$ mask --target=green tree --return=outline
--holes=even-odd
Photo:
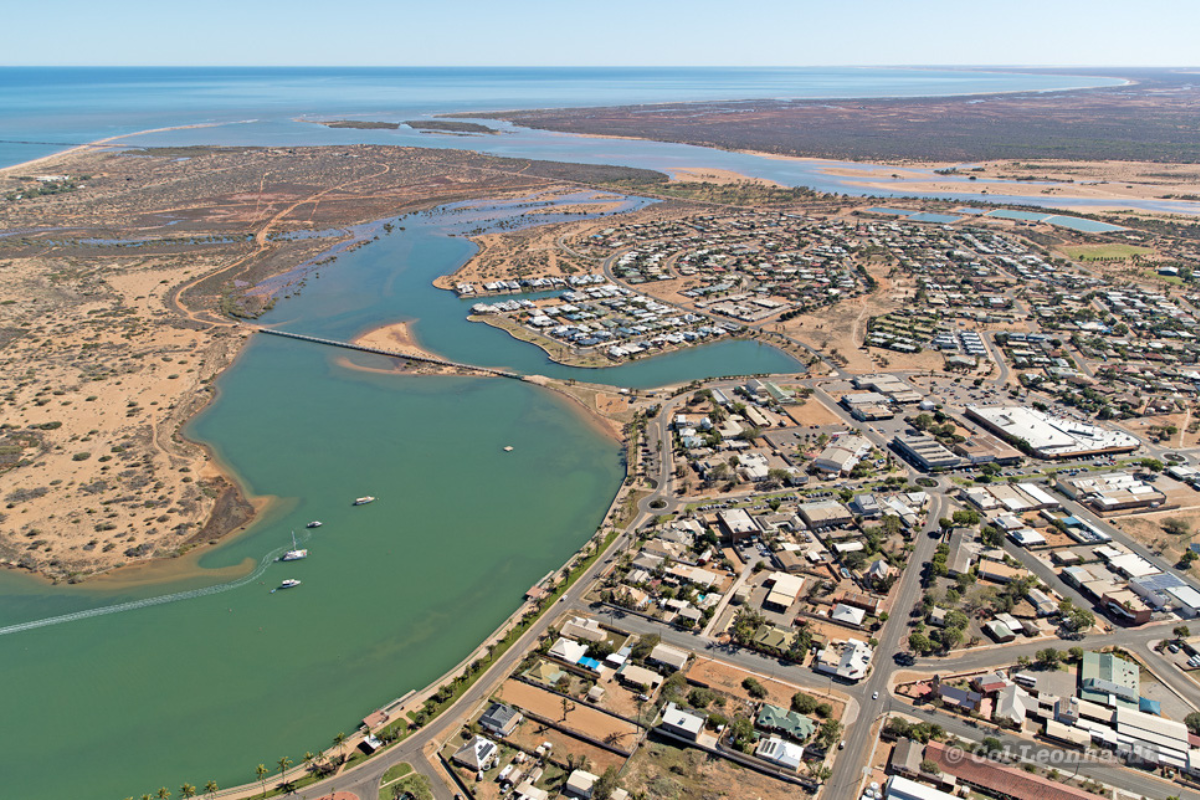
[[[1046,668],[1056,668],[1061,661],[1061,654],[1056,648],[1046,648],[1041,650],[1037,651],[1035,655],[1039,664]]]
[[[813,697],[803,692],[798,692],[791,698],[791,705],[792,709],[799,713],[807,715],[814,713],[819,702]]]
[[[344,745],[347,738],[345,732],[340,732],[333,737],[333,743],[338,749],[339,757],[341,757]]]
[[[843,726],[838,720],[832,719],[828,719],[820,727],[817,737],[817,741],[823,745],[826,749],[831,749],[837,744],[841,737],[843,730]]]
[[[1173,628],[1173,633],[1176,638],[1181,640],[1190,637],[1190,628],[1186,625],[1178,625]]]
[[[196,797],[196,788],[192,785],[188,783],[184,783],[180,788],[181,796],[185,800]]]
[[[171,791],[164,786],[159,789],[156,793],[156,797],[159,800],[168,800],[171,796]]]
[[[767,697],[767,690],[753,676],[748,676],[743,680],[742,685],[751,697],[757,699],[761,699]]]
[[[1192,734],[1200,735],[1200,712],[1193,712],[1184,717],[1184,723]]]
[[[613,792],[618,788],[618,772],[616,768],[610,765],[599,778],[593,787],[592,796],[593,800],[609,800],[612,796]]]
[[[728,730],[729,730],[731,742],[734,747],[744,752],[750,752],[756,739],[753,723],[749,719],[742,717],[737,717],[730,724]]]
[[[214,798],[219,789],[217,782],[213,780],[208,780],[205,786],[205,792],[210,799]]]
[[[277,762],[280,768],[281,782],[286,784],[286,774],[288,769],[293,763],[290,758],[285,756],[280,758]]]
[[[934,648],[928,636],[919,632],[915,632],[909,635],[908,640],[909,647],[913,650],[921,654],[925,654],[929,652]]]
[[[1161,525],[1162,529],[1167,533],[1171,535],[1180,536],[1187,534],[1190,527],[1185,520],[1178,518],[1167,518]]]
[[[265,781],[269,771],[264,764],[259,764],[256,768],[256,775],[261,785],[264,798],[266,794]]]
[[[833,774],[832,769],[823,762],[817,761],[805,762],[811,778],[818,784],[822,784],[830,778]]]

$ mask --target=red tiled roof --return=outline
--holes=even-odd
[[[960,751],[951,756],[948,752],[955,749],[931,740],[926,746],[925,757],[937,764],[941,771],[969,784],[1019,800],[1096,800],[1097,795],[1064,785],[1019,769],[1006,766]]]

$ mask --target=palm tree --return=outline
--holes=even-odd
[[[181,797],[187,800],[196,796],[196,789],[192,784],[185,783],[180,787]]]
[[[141,800],[152,800],[152,796],[148,793],[144,793],[141,797]]]
[[[157,800],[169,800],[171,793],[165,786],[159,789],[156,793]]]
[[[205,788],[205,792],[210,798],[214,798],[219,789],[217,782],[213,780],[209,780],[206,784]]]
[[[302,759],[305,765],[306,770],[310,772],[313,770],[313,766],[315,757],[311,751],[306,751]]]
[[[345,732],[339,732],[333,739],[334,745],[338,748],[339,756],[341,756],[344,744],[347,738]]]
[[[256,768],[256,774],[262,787],[262,793],[265,798],[266,794],[265,785],[265,778],[268,774],[268,771],[264,764],[259,764]]]
[[[293,763],[290,758],[284,756],[277,761],[281,772],[281,782],[286,784],[286,774],[287,770]]]

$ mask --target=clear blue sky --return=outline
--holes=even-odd
[[[317,4],[303,0],[208,0],[196,3],[137,0],[28,0],[8,6],[0,63],[8,65],[534,65],[656,65],[803,66],[866,65],[1099,65],[1200,66],[1200,4],[1190,0],[1008,0],[999,3],[962,0],[603,0],[425,0],[363,0]]]

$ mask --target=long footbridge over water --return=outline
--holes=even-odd
[[[287,338],[311,342],[323,345],[369,353],[439,366],[447,367],[511,379],[524,380],[524,376],[510,371],[464,364],[425,356],[421,356],[348,342],[262,327],[255,329],[261,333]]]

